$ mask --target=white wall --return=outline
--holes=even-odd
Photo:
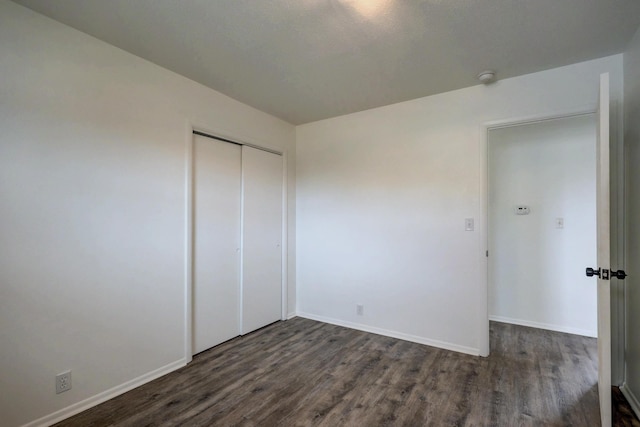
[[[285,151],[289,162],[289,275],[290,302],[295,301],[294,274],[295,229],[294,166],[295,159],[293,126],[143,60],[5,0],[0,0],[0,245],[0,410],[3,426],[15,426],[52,414],[45,422],[84,406],[77,402],[94,403],[101,397],[185,363],[185,308],[186,172],[189,122],[244,141]],[[72,368],[73,389],[57,396],[54,392],[54,375]]]
[[[586,266],[596,266],[596,115],[572,117],[493,129],[488,132],[489,174],[488,186],[489,202],[489,313],[492,320],[597,337],[597,281],[583,275]],[[529,215],[516,215],[514,208],[522,204],[530,208]],[[556,223],[557,218],[562,218],[563,226],[559,229]]]
[[[481,186],[483,124],[490,121],[552,114],[596,107],[599,73],[610,71],[614,100],[621,100],[622,55],[596,60],[501,81],[489,86],[477,86],[309,124],[297,127],[297,261],[298,309],[301,315],[411,339],[471,353],[479,353],[484,325],[481,320],[486,301],[484,244],[481,238],[482,195]],[[469,217],[476,218],[476,232],[464,232],[464,220]],[[355,315],[357,303],[364,304],[364,316]]]
[[[626,271],[629,276],[625,281],[627,308],[626,367],[624,391],[636,413],[640,416],[640,266],[640,207],[640,142],[640,28],[625,51],[624,56],[625,123],[625,144],[627,163],[627,181],[628,185],[626,194],[627,208],[627,252]]]

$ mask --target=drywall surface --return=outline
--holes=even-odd
[[[585,266],[596,266],[596,115],[592,114],[489,130],[488,134],[489,254],[489,317],[499,321],[597,337],[597,281],[584,275]]]
[[[629,275],[625,282],[626,299],[627,303],[626,369],[624,391],[637,414],[640,416],[640,269],[640,210],[640,61],[640,28],[624,53],[625,144],[627,163],[627,192],[625,200],[627,201],[627,232],[626,271]]]
[[[484,310],[486,322],[485,246],[481,235],[483,230],[482,163],[487,159],[482,147],[484,123],[596,108],[600,73],[611,72],[613,100],[621,101],[622,55],[616,55],[596,60],[501,81],[488,86],[478,86],[321,121],[297,127],[297,259],[298,309],[301,315],[389,334],[471,353],[479,353],[485,328],[481,314]],[[465,218],[475,218],[475,231],[465,231]],[[363,315],[356,314],[356,304],[364,305]]]
[[[189,123],[220,132],[230,137],[284,151],[289,161],[289,218],[294,225],[294,127],[189,80],[5,0],[0,0],[0,195],[0,378],[2,426],[12,427],[36,420],[47,423],[135,384],[185,364],[185,343],[191,342],[185,331],[187,152],[191,140]],[[73,389],[56,396],[54,389],[54,375],[72,369]],[[294,228],[289,227],[291,257],[294,250]],[[295,299],[293,267],[288,285]]]

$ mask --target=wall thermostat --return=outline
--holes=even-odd
[[[530,209],[528,206],[520,205],[515,207],[515,214],[518,215],[527,215],[530,213]]]

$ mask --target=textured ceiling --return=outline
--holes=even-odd
[[[478,84],[475,75],[485,69],[496,69],[499,78],[510,77],[622,52],[640,24],[640,0],[150,0],[14,0],[30,8],[294,124],[299,124]]]

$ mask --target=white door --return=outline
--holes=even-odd
[[[193,152],[194,157],[193,202],[193,354],[198,353],[232,338],[240,335],[240,284],[241,176],[241,146],[202,136],[194,135]]]
[[[282,156],[253,148],[242,146],[243,211],[242,306],[242,335],[281,319],[282,313],[282,251],[281,247],[282,231],[282,206],[283,172]]]
[[[598,384],[601,415],[601,422],[603,427],[611,426],[612,422],[611,387],[611,325],[610,302],[610,283],[609,279],[610,265],[610,199],[609,142],[609,74],[601,74],[600,85],[597,154],[597,187],[596,192],[597,214],[597,268],[601,271],[598,280]]]

